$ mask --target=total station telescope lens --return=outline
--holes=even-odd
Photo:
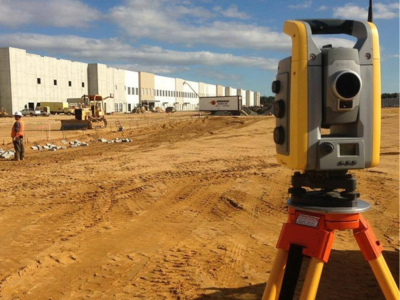
[[[361,82],[360,78],[357,74],[350,72],[342,72],[337,78],[335,84],[335,88],[338,95],[341,99],[353,99],[359,92],[361,88]]]

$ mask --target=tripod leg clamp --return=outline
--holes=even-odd
[[[376,237],[373,231],[368,222],[365,218],[360,215],[359,226],[358,228],[353,230],[353,233],[355,238],[364,257],[368,261],[370,261],[380,257],[383,250],[383,247],[379,240]]]

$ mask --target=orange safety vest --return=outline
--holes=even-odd
[[[24,135],[24,124],[22,120],[16,120],[13,126],[12,127],[11,137],[13,138],[16,137],[23,137]],[[18,133],[16,130],[16,124],[18,123],[20,124]]]

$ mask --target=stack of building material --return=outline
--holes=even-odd
[[[103,138],[99,138],[98,141],[104,143],[119,143],[132,142],[132,140],[128,138],[124,138],[122,139],[116,138],[112,140],[108,140]]]
[[[14,158],[15,154],[15,151],[13,150],[8,150],[4,151],[3,149],[0,149],[0,158],[11,159],[9,158]]]

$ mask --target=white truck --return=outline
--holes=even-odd
[[[229,111],[238,112],[242,110],[242,96],[238,95],[236,96],[226,96],[204,97],[199,97],[199,111]]]
[[[28,108],[24,108],[21,112],[23,116],[41,116],[42,114],[42,112],[41,111],[36,109],[36,110]]]

